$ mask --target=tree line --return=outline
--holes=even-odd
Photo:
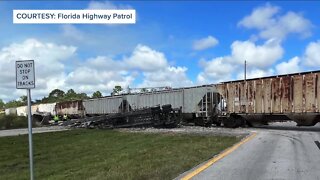
[[[102,97],[102,93],[99,91],[94,92],[91,97],[89,96],[85,93],[78,93],[73,90],[74,89],[69,89],[69,90],[65,92],[63,90],[57,89],[55,89],[51,91],[48,96],[43,97],[43,98],[38,100],[32,101],[33,104],[48,103],[60,102],[67,101],[79,100],[91,98],[97,98]],[[27,105],[27,96],[22,96],[17,100],[13,100],[6,103],[5,104],[1,98],[0,100],[0,110],[2,109],[14,107],[23,106]]]
[[[59,102],[70,101],[86,99],[91,98],[98,98],[102,97],[102,93],[99,91],[94,92],[91,97],[90,95],[89,97],[86,93],[78,93],[71,89],[65,92],[59,89],[55,89],[50,92],[48,96],[46,96],[39,100],[32,101],[32,104],[49,103]],[[2,109],[16,107],[23,106],[27,105],[27,96],[22,96],[17,100],[13,100],[6,103],[5,104],[1,98],[0,100],[0,110]],[[115,86],[112,93],[113,94],[117,93],[123,90],[121,86]]]

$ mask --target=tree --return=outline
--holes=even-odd
[[[65,95],[68,96],[75,96],[77,94],[73,89],[69,89]]]
[[[59,89],[54,89],[54,90],[50,92],[48,97],[44,97],[41,101],[44,103],[48,103],[59,102],[64,100],[65,92]]]
[[[21,96],[20,99],[21,103],[25,104],[26,106],[27,104],[27,96],[25,95]]]
[[[5,108],[5,104],[1,98],[0,101],[0,110]]]
[[[11,101],[10,101],[5,104],[5,108],[9,108],[23,106],[26,105],[21,102],[22,101],[13,100]]]
[[[98,98],[102,97],[102,93],[99,91],[97,91],[93,93],[92,98]]]
[[[122,87],[117,85],[118,86],[115,86],[114,90],[113,88],[113,93],[116,94],[120,92],[121,90],[122,92]]]
[[[64,99],[68,100],[72,100],[77,99],[78,94],[72,89],[69,89],[65,95]]]
[[[42,101],[38,99],[36,100],[35,101],[36,104],[40,104]]]
[[[56,98],[63,98],[65,94],[65,92],[59,89],[55,89],[49,93],[49,98],[53,98],[51,97]]]
[[[147,89],[145,88],[141,88],[140,92],[143,93],[147,92]]]
[[[49,97],[44,97],[41,99],[41,103],[49,103]]]
[[[77,99],[87,99],[88,97],[86,93],[79,93],[81,94],[77,94]]]

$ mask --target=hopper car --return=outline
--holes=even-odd
[[[271,121],[285,121],[290,120],[296,122],[298,126],[312,126],[320,121],[320,71],[313,71],[309,72],[306,72],[282,75],[259,78],[244,80],[224,82],[216,85],[218,91],[224,101],[225,106],[222,112],[226,116],[220,116],[225,125],[229,127],[237,127],[246,124],[252,125],[259,124],[266,124]]]

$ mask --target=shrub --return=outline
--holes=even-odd
[[[9,115],[5,115],[1,114],[0,117],[0,129],[8,129],[23,128],[27,128],[28,126],[28,118],[23,116]],[[34,120],[31,126],[36,127],[36,124]]]

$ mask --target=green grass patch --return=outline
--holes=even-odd
[[[0,130],[3,129],[10,129],[23,128],[27,128],[28,126],[28,121],[27,117],[23,116],[9,115],[0,114]],[[35,127],[37,126],[35,122],[33,122],[33,127]]]
[[[203,136],[197,135],[155,134],[150,134],[121,132],[109,130],[71,130],[71,131],[37,134],[33,135],[34,146],[35,178],[38,179],[94,179],[98,180],[105,179],[157,179],[161,180],[166,179],[172,179],[181,173],[210,158],[230,146],[239,141],[240,137]],[[6,137],[0,138],[0,179],[29,179],[28,135],[14,137]]]

